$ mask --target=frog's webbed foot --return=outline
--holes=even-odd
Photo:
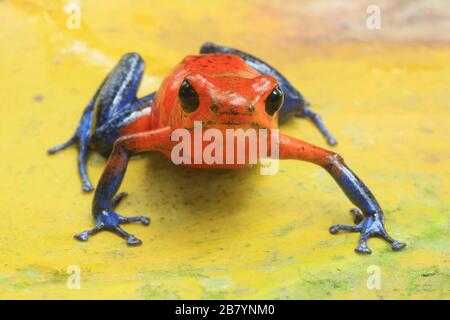
[[[406,244],[394,239],[385,231],[383,213],[376,213],[364,216],[358,209],[352,209],[351,212],[354,216],[355,226],[341,225],[334,225],[329,228],[330,233],[335,234],[341,230],[353,232],[360,232],[360,237],[358,246],[355,249],[356,252],[364,254],[369,254],[373,251],[367,246],[367,240],[372,237],[377,237],[382,238],[391,244],[393,250],[397,251],[406,247]]]
[[[74,235],[74,238],[81,241],[88,241],[89,236],[93,235],[101,231],[106,230],[114,233],[118,235],[127,240],[127,244],[131,246],[135,246],[139,245],[143,242],[133,235],[128,233],[120,227],[120,224],[124,224],[134,222],[140,222],[144,225],[150,225],[150,219],[146,217],[142,216],[124,217],[118,214],[112,210],[108,209],[109,210],[103,210],[96,218],[96,226],[92,229],[84,231],[80,233]],[[128,195],[125,193],[120,193],[112,202],[113,207],[117,206],[123,198],[124,198]]]

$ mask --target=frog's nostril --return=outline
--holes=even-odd
[[[255,111],[255,106],[252,104],[248,106],[248,111],[252,113],[253,112]]]
[[[212,112],[216,113],[218,110],[218,106],[216,104],[212,104],[210,108]]]

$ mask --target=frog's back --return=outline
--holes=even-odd
[[[217,76],[232,76],[246,78],[253,78],[259,75],[257,71],[251,67],[239,56],[230,54],[203,54],[201,55],[191,55],[186,57],[180,64],[177,69],[190,73],[196,73],[212,77]]]

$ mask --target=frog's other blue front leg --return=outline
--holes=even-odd
[[[84,111],[74,135],[66,142],[48,150],[48,154],[53,154],[64,149],[73,144],[78,144],[78,166],[80,175],[82,179],[82,186],[84,191],[90,191],[94,189],[88,177],[87,172],[86,165],[89,148],[93,149],[107,156],[112,148],[114,142],[117,138],[124,120],[133,112],[137,110],[145,103],[153,100],[154,94],[137,100],[136,96],[144,70],[144,62],[138,54],[134,53],[129,53],[124,55],[116,66],[105,79]]]
[[[393,250],[400,250],[406,246],[406,244],[393,239],[386,231],[383,211],[374,196],[364,183],[348,167],[340,156],[334,153],[294,138],[280,134],[280,159],[293,159],[307,161],[319,165],[328,171],[344,192],[349,200],[363,212],[353,209],[352,212],[355,216],[355,226],[341,225],[335,225],[330,227],[329,231],[334,234],[341,230],[355,232],[360,232],[360,237],[358,245],[355,250],[359,253],[367,254],[371,253],[371,249],[367,246],[367,240],[371,237],[381,237],[390,243]]]
[[[326,127],[320,116],[309,108],[310,104],[296,88],[276,69],[264,61],[254,56],[242,51],[235,49],[214,44],[215,43],[207,42],[201,46],[200,53],[204,54],[211,53],[225,53],[238,55],[249,65],[262,74],[270,75],[276,78],[280,83],[285,96],[284,103],[279,112],[280,122],[284,122],[289,116],[294,114],[300,117],[309,118],[319,130],[326,139],[329,145],[334,145],[338,143],[329,130]]]

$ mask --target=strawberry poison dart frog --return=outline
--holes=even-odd
[[[407,245],[394,239],[385,231],[383,211],[372,193],[344,162],[343,158],[335,153],[277,132],[277,139],[272,139],[279,123],[291,115],[309,118],[320,131],[330,145],[336,144],[336,140],[326,128],[319,115],[312,111],[303,96],[281,73],[265,62],[247,53],[207,42],[201,47],[199,55],[187,56],[163,81],[158,91],[137,99],[137,93],[144,70],[144,61],[137,53],[125,54],[105,79],[85,109],[74,135],[65,143],[50,149],[48,153],[53,154],[73,144],[78,145],[78,165],[83,191],[92,191],[93,187],[87,175],[86,162],[89,149],[110,157],[95,191],[92,208],[92,212],[96,225],[93,229],[78,233],[74,237],[81,241],[87,241],[89,237],[103,230],[109,230],[126,239],[128,245],[140,245],[142,241],[122,229],[121,224],[139,222],[147,226],[151,220],[143,216],[125,217],[115,212],[114,208],[126,194],[122,192],[116,196],[124,176],[130,157],[138,153],[156,151],[172,159],[174,149],[182,139],[174,139],[174,134],[180,128],[193,133],[197,124],[201,124],[203,130],[214,129],[214,135],[223,133],[229,129],[254,130],[265,129],[267,134],[262,138],[258,136],[256,143],[267,142],[266,150],[272,150],[276,141],[279,159],[292,159],[306,161],[321,166],[332,176],[348,198],[358,209],[351,210],[354,216],[355,225],[332,225],[329,230],[333,235],[341,230],[361,233],[355,250],[359,253],[372,253],[366,242],[371,237],[382,237],[397,251]],[[224,163],[206,161],[195,159],[199,145],[192,141],[192,149],[182,151],[183,164],[198,168],[237,168],[248,167],[250,163],[246,155],[244,162],[228,161]],[[215,151],[220,158],[227,158],[229,150],[223,139],[224,148]],[[208,143],[204,141],[200,144],[200,151],[206,151]],[[247,156],[249,147],[247,143],[244,152]],[[192,138],[184,135],[183,140]],[[230,160],[237,160],[234,154]]]

